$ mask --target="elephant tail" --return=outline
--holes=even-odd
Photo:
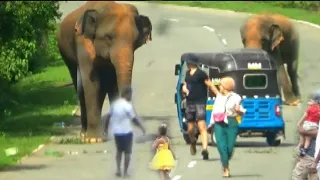
[[[58,88],[66,87],[71,86],[74,84],[72,82],[68,82],[66,83],[57,83],[56,86]]]

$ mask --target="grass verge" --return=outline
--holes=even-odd
[[[53,123],[64,121],[66,124],[72,120],[71,112],[76,102],[76,96],[73,87],[67,87],[59,88],[55,87],[57,82],[70,82],[71,79],[67,69],[59,57],[59,61],[53,65],[44,68],[37,74],[27,77],[16,84],[12,88],[17,95],[16,97],[17,101],[14,107],[7,111],[5,118],[0,120],[0,169],[13,165],[22,157],[30,153],[41,144],[48,142],[50,136],[61,133],[61,129],[53,127]],[[4,150],[11,147],[17,147],[19,151],[17,155],[13,156],[6,156]],[[50,43],[50,48],[54,53],[58,52],[53,32],[50,38],[55,43]]]
[[[223,1],[217,1],[213,2],[207,1],[157,1],[157,3],[164,4],[172,4],[182,6],[198,7],[205,8],[209,8],[222,9],[231,10],[239,12],[258,13],[277,13],[282,14],[291,18],[294,19],[306,21],[320,25],[320,17],[319,19],[320,12],[315,12],[303,10],[295,8],[286,8],[280,7],[273,3],[269,2],[263,2],[243,1],[231,2]]]

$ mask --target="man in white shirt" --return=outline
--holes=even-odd
[[[115,101],[111,104],[110,109],[106,117],[105,132],[107,132],[109,127],[109,122],[111,126],[110,129],[115,138],[116,150],[117,148],[116,157],[117,169],[116,176],[121,177],[121,169],[120,164],[121,166],[122,153],[126,154],[125,155],[124,172],[124,176],[129,176],[127,171],[130,163],[131,154],[132,150],[133,136],[133,131],[132,122],[142,130],[143,134],[145,134],[145,129],[138,119],[134,108],[131,102],[132,96],[132,88],[125,88],[121,93],[121,98]]]

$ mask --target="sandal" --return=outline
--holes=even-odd
[[[227,168],[223,168],[223,177],[226,178],[230,177],[230,170]]]
[[[117,177],[121,177],[121,173],[120,172],[116,172],[118,173],[115,173],[116,178]]]

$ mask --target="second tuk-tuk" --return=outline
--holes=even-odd
[[[198,62],[198,66],[207,73],[209,77],[215,85],[219,85],[220,78],[227,76],[231,76],[235,81],[235,92],[242,96],[242,106],[246,109],[246,113],[241,117],[239,127],[239,137],[265,137],[269,146],[279,146],[285,137],[285,124],[282,115],[282,105],[281,90],[279,87],[277,79],[277,67],[271,56],[264,50],[244,48],[226,52],[210,53],[186,53],[182,55],[180,64],[175,64],[175,73],[178,77],[175,96],[175,100],[180,128],[186,143],[189,144],[190,142],[187,132],[187,123],[184,117],[185,109],[185,97],[182,92],[182,85],[184,81],[187,69],[186,62],[192,58]],[[215,98],[214,94],[208,90],[208,97],[206,109],[206,120],[207,126],[210,122],[210,118]],[[210,131],[212,143],[215,143],[214,131]],[[198,129],[195,137],[198,138]]]

